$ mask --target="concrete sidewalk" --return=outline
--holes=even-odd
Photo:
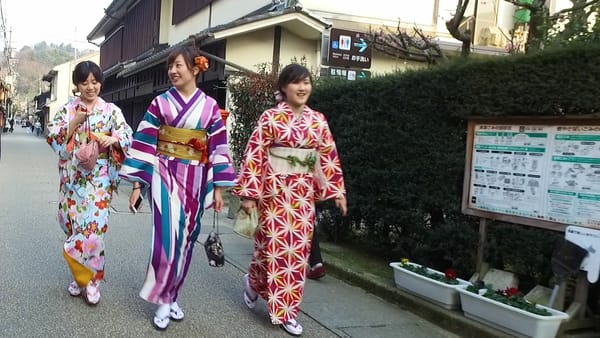
[[[411,295],[396,288],[393,280],[382,280],[378,277],[354,270],[342,261],[324,251],[322,255],[328,272],[326,276],[318,280],[308,280],[305,291],[301,308],[303,313],[341,337],[388,337],[411,338],[461,337],[483,338],[488,337],[513,337],[464,317],[460,310],[450,311]],[[219,230],[226,256],[226,264],[230,264],[245,273],[252,257],[253,241],[233,233],[233,220],[227,217],[227,209],[218,215]],[[122,183],[122,194],[113,198],[113,208],[119,212],[128,213],[127,208],[129,187],[127,182]],[[205,241],[207,233],[211,231],[215,212],[208,210],[203,217],[201,241]],[[147,212],[148,206],[145,201],[142,212]],[[197,252],[201,257],[205,254]]]

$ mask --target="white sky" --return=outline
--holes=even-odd
[[[4,14],[7,32],[7,39],[11,40],[12,47],[19,51],[24,45],[32,46],[39,42],[72,44],[76,49],[98,49],[92,44],[88,43],[86,37],[101,19],[104,15],[104,9],[109,6],[112,0],[0,0]]]

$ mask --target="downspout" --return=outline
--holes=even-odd
[[[273,46],[272,69],[272,74],[278,74],[280,64],[281,42],[281,38],[282,30],[281,26],[278,25],[274,27],[274,41]]]

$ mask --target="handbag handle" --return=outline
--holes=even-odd
[[[216,225],[216,233],[219,234],[218,215],[218,214],[215,209],[214,213],[213,218],[212,230],[214,231],[215,229],[215,223]]]

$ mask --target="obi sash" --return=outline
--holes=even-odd
[[[200,130],[180,128],[163,125],[159,127],[158,136],[157,153],[167,156],[181,159],[198,161],[204,164],[208,162],[207,135],[206,130]]]
[[[288,147],[272,147],[269,151],[269,161],[274,172],[282,174],[311,173],[314,169],[317,159],[317,153],[315,149],[290,148]]]

